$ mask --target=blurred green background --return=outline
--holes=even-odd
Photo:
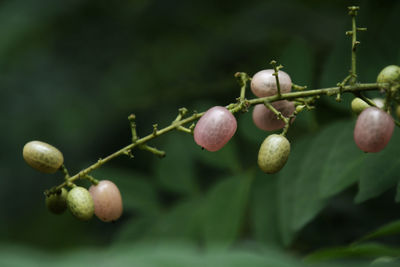
[[[283,64],[295,83],[313,88],[334,86],[348,74],[350,59],[350,40],[344,34],[351,26],[347,5],[360,5],[358,24],[369,29],[359,34],[358,66],[359,82],[374,82],[379,71],[386,65],[400,64],[399,1],[326,1],[304,0],[278,1],[172,1],[150,0],[126,1],[89,1],[9,0],[0,2],[0,80],[2,135],[0,194],[0,262],[2,266],[60,265],[141,266],[303,266],[303,257],[320,249],[339,246],[344,247],[319,254],[323,259],[334,258],[333,263],[351,257],[363,266],[377,259],[394,263],[399,255],[398,225],[399,213],[397,187],[400,164],[398,157],[399,133],[397,128],[388,147],[377,155],[365,155],[354,146],[352,131],[355,119],[348,106],[353,96],[345,96],[341,104],[323,96],[314,111],[301,113],[288,133],[293,151],[285,168],[277,175],[264,175],[256,165],[258,147],[268,134],[256,128],[251,122],[251,112],[237,116],[239,128],[235,136],[224,149],[214,153],[203,151],[194,143],[191,136],[176,132],[161,136],[149,144],[167,151],[167,157],[161,160],[145,151],[134,151],[135,159],[119,158],[93,173],[96,178],[113,180],[119,187],[124,201],[124,216],[114,224],[105,224],[96,219],[86,223],[77,221],[68,213],[56,217],[45,209],[43,191],[61,182],[63,176],[36,173],[22,160],[22,146],[30,140],[42,140],[59,148],[63,152],[69,172],[75,173],[129,143],[130,133],[127,115],[136,113],[139,136],[151,133],[154,122],[163,128],[174,119],[180,107],[203,111],[214,105],[225,105],[235,101],[240,89],[232,75],[239,70],[251,74],[268,67],[272,58]],[[369,232],[389,222],[395,222],[385,233],[391,236],[350,248],[349,244]]]

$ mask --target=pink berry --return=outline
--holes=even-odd
[[[382,110],[375,107],[369,107],[363,111],[358,117],[354,130],[354,139],[357,146],[362,150],[366,152],[378,152],[384,148],[388,143],[392,135],[394,128],[394,122],[391,116]]]
[[[202,147],[209,151],[216,151],[220,149],[231,139],[235,132],[237,128],[237,122],[235,118],[229,110],[224,107],[220,106],[216,106],[209,109],[200,119],[197,123],[194,132],[194,139],[197,144]]]
[[[254,124],[259,128],[266,131],[272,131],[276,130],[281,129],[285,126],[285,122],[277,117],[277,115],[275,114],[263,104],[259,104],[254,107],[252,115]],[[293,114],[295,108],[294,103],[286,100],[277,101],[272,103],[272,106],[282,113],[283,116],[288,117]]]
[[[93,185],[88,189],[91,195],[94,202],[94,212],[97,217],[101,220],[105,222],[115,221],[121,216],[123,211],[123,207],[121,195],[119,190],[117,186],[112,182],[108,180],[101,180],[97,185]]]
[[[258,97],[264,97],[271,96],[277,94],[277,90],[276,77],[273,75],[274,71],[273,69],[265,69],[267,70],[262,70],[258,72],[252,77],[251,84],[251,89],[254,94]],[[289,75],[283,71],[278,70],[278,75],[281,93],[288,93],[291,91],[292,83],[291,79]]]

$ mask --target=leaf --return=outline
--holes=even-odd
[[[251,173],[242,173],[235,176],[223,179],[219,182],[207,193],[203,208],[203,228],[204,240],[207,247],[217,244],[220,247],[226,247],[232,244],[239,235],[239,232],[244,218],[246,207],[249,197],[250,186],[253,178]]]
[[[336,126],[332,130],[336,132],[329,146],[325,147],[326,155],[322,164],[323,168],[320,181],[319,192],[321,197],[324,198],[330,197],[340,192],[356,182],[359,178],[359,172],[365,156],[355,144],[353,137],[354,121],[347,121]]]
[[[387,256],[400,257],[400,248],[394,247],[390,247],[376,243],[366,243],[368,244],[353,245],[355,246],[338,247],[323,249],[310,254],[305,259],[306,262],[315,262],[333,260],[347,258],[374,258],[383,256]]]
[[[396,221],[391,222],[364,236],[357,240],[356,243],[358,243],[372,239],[373,239],[385,236],[396,235],[400,233],[400,220],[396,220]]]
[[[275,175],[268,175],[262,172],[258,172],[252,186],[250,208],[250,217],[253,233],[257,241],[265,243],[269,245],[280,245],[280,241],[278,221],[277,200],[277,193],[278,177]]]
[[[361,177],[359,183],[359,190],[356,196],[355,201],[356,203],[360,203],[374,197],[378,196],[394,185],[399,181],[398,175],[400,172],[400,159],[398,156],[398,147],[400,143],[400,135],[395,128],[395,130],[392,137],[385,149],[377,153],[369,153],[366,158],[361,171]]]
[[[177,135],[169,135],[167,138],[166,144],[161,148],[167,152],[166,158],[160,159],[155,159],[155,173],[158,180],[165,190],[188,195],[195,194],[198,190],[196,179],[193,157],[195,146],[191,136],[181,135],[175,134]]]

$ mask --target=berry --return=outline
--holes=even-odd
[[[258,155],[258,164],[261,170],[266,173],[275,173],[279,171],[283,167],[287,161],[290,153],[290,144],[288,140],[284,136],[276,134],[272,134],[265,139],[261,145]]]
[[[45,203],[49,211],[55,214],[60,214],[64,212],[66,210],[67,206],[67,199],[68,191],[64,188],[63,188],[58,192],[56,193],[46,197]]]
[[[396,114],[399,119],[400,117],[400,106],[399,104],[396,108]]]
[[[91,195],[88,190],[82,187],[77,186],[70,190],[67,197],[67,206],[68,208],[74,216],[80,220],[85,221],[87,221],[91,219],[94,213],[94,203],[92,198]]]
[[[278,116],[274,113],[263,104],[259,104],[254,107],[252,115],[253,121],[256,126],[261,129],[267,131],[272,131],[280,129],[285,126],[285,122],[277,117]],[[281,112],[283,116],[288,117],[292,115],[295,110],[294,103],[286,100],[277,101],[271,104],[275,108],[280,112]]]
[[[396,65],[390,65],[381,70],[377,77],[377,82],[380,83],[391,83],[389,84],[396,83],[400,83],[400,67]]]
[[[386,146],[390,139],[392,135],[394,128],[394,122],[391,116],[382,110],[375,107],[369,107],[362,112],[359,116],[356,123],[354,130],[354,139],[357,146],[362,150],[366,152],[378,152]]]
[[[385,100],[381,98],[373,98],[372,100],[378,108],[382,109],[384,108]]]
[[[108,180],[101,180],[97,185],[93,185],[88,189],[93,199],[94,203],[94,212],[97,217],[101,220],[105,222],[115,221],[122,215],[123,207],[121,195],[119,190],[117,186],[112,182]]]
[[[224,107],[220,106],[215,106],[206,111],[204,115],[200,119],[197,123],[194,132],[194,139],[197,144],[202,147],[209,151],[216,151],[222,148],[232,137],[236,131],[237,127],[236,119],[229,110]]]
[[[23,149],[23,157],[27,164],[33,168],[41,172],[46,173],[54,173],[60,168],[63,163],[64,159],[62,153],[56,148],[44,142],[38,141],[33,141],[26,143]]]
[[[359,114],[365,109],[371,106],[363,100],[360,98],[357,97],[352,100],[351,105],[352,111],[357,114]]]
[[[277,94],[277,88],[276,79],[273,73],[276,72],[272,69],[265,69],[267,70],[262,70],[258,72],[252,77],[251,84],[251,89],[254,94],[258,97],[264,97],[271,96]],[[291,91],[292,83],[291,79],[289,75],[283,71],[278,70],[278,75],[281,93],[288,93]]]

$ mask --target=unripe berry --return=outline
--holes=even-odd
[[[359,116],[356,123],[354,130],[354,139],[357,146],[362,150],[366,152],[378,152],[386,146],[390,139],[392,135],[394,128],[394,122],[391,116],[382,110],[375,107],[369,107],[362,112]]]
[[[67,206],[68,208],[74,216],[80,220],[85,221],[90,220],[92,217],[94,213],[94,203],[92,198],[91,195],[88,190],[82,187],[77,186],[70,190],[67,197]]]
[[[382,109],[384,108],[385,100],[381,98],[373,98],[372,100],[378,108]]]
[[[60,214],[64,212],[66,210],[67,206],[67,201],[68,191],[64,188],[63,188],[58,192],[56,193],[46,197],[45,203],[49,211],[55,214]]]
[[[220,106],[216,106],[209,109],[198,121],[194,130],[194,139],[197,144],[202,147],[209,151],[216,151],[222,148],[232,137],[236,131],[237,127],[236,119],[229,110],[224,107]]]
[[[106,180],[101,180],[97,185],[93,185],[88,189],[91,195],[94,202],[94,212],[97,217],[101,220],[107,222],[115,221],[121,216],[123,211],[123,207],[121,195],[119,190],[117,186],[113,182]]]
[[[41,172],[46,173],[54,173],[60,168],[63,163],[64,159],[62,153],[56,148],[44,142],[38,141],[33,141],[26,143],[23,149],[23,157],[27,164],[33,168]]]
[[[352,111],[357,114],[359,114],[365,109],[369,107],[370,107],[370,105],[360,98],[357,97],[352,100],[351,105]]]
[[[381,70],[377,77],[377,82],[380,83],[389,83],[391,84],[396,83],[400,83],[400,67],[396,65],[390,65]]]
[[[271,96],[277,94],[277,89],[276,78],[273,74],[275,71],[272,69],[265,69],[267,70],[262,70],[258,72],[252,77],[251,84],[251,89],[254,94],[258,97],[264,97]],[[288,93],[291,91],[292,83],[290,76],[286,72],[278,70],[278,75],[281,93]]]
[[[254,107],[252,115],[253,121],[256,126],[261,129],[267,131],[272,131],[276,130],[281,129],[285,126],[285,122],[277,117],[278,116],[274,113],[263,104],[259,104]],[[284,117],[289,117],[294,113],[295,109],[294,103],[286,100],[282,100],[280,101],[272,102],[272,106],[280,112],[281,112]]]
[[[279,171],[286,163],[288,159],[290,152],[290,144],[288,140],[282,135],[272,134],[265,139],[261,145],[258,155],[258,164],[261,170],[266,173],[275,173]]]

